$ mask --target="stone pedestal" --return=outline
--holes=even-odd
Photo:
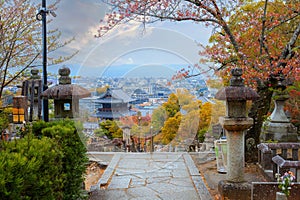
[[[222,181],[220,181],[218,185],[218,191],[219,191],[222,198],[222,200],[251,200],[251,184],[246,182],[242,183],[235,183],[224,180]]]
[[[253,119],[251,118],[235,118],[221,117],[220,122],[225,130],[227,141],[227,180],[231,182],[235,182],[237,183],[246,181],[244,179],[244,131],[251,127],[253,123]]]
[[[270,119],[263,123],[261,138],[262,141],[266,141],[270,140],[280,142],[297,142],[298,138],[297,131],[294,125],[290,123],[289,119],[286,116],[284,112],[284,104],[288,97],[284,96],[282,96],[274,100],[275,106],[275,108],[270,117]]]
[[[252,126],[253,122],[253,118],[241,118],[237,119],[224,117],[220,118],[220,122],[224,128],[226,133],[227,143],[227,176],[226,180],[220,181],[218,186],[218,190],[220,193],[223,199],[227,199],[238,200],[238,199],[245,200],[250,200],[251,194],[251,184],[245,182],[244,175],[244,164],[245,166],[244,157],[244,131]]]

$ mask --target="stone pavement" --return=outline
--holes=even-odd
[[[104,173],[96,185],[91,188],[91,194],[90,199],[93,200],[99,199],[104,200],[114,200],[118,199],[123,200],[179,200],[183,199],[190,200],[208,200],[212,199],[203,181],[201,176],[192,159],[188,153],[181,152],[171,153],[116,153],[113,157]]]

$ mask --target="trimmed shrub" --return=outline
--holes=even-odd
[[[62,120],[47,123],[42,121],[34,123],[23,132],[24,138],[10,142],[5,142],[1,143],[0,150],[0,199],[36,199],[75,200],[85,198],[82,186],[84,179],[84,175],[88,159],[86,155],[86,149],[80,133],[76,127],[74,122],[70,120]]]
[[[62,163],[63,155],[61,150],[57,146],[56,142],[49,138],[45,137],[41,139],[35,139],[28,135],[24,138],[10,142],[3,142],[1,146],[0,157],[0,195],[1,199],[10,199],[14,200],[21,199],[61,199],[63,195],[61,188],[63,188],[63,180],[62,171],[63,173]]]

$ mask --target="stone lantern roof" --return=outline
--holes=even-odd
[[[47,89],[42,93],[42,97],[48,99],[62,100],[69,99],[78,99],[85,98],[91,96],[91,93],[86,89],[78,85],[72,84],[71,83],[71,78],[69,77],[70,73],[70,69],[66,67],[63,67],[59,69],[59,73],[60,77],[59,80],[59,84]]]
[[[252,100],[256,100],[260,97],[259,96],[253,89],[249,87],[245,87],[244,82],[244,81],[241,76],[242,76],[242,69],[238,68],[236,68],[231,70],[232,77],[230,81],[230,86],[222,88],[223,89],[219,90],[215,96],[216,99],[220,100],[235,101]]]

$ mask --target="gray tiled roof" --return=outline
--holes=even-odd
[[[107,103],[114,102],[120,102],[121,99],[121,102],[126,103],[134,101],[134,99],[133,99],[123,91],[120,89],[112,89],[108,88],[106,92],[99,96],[97,99],[98,102],[103,102]],[[109,97],[106,96],[111,96],[111,98]]]

